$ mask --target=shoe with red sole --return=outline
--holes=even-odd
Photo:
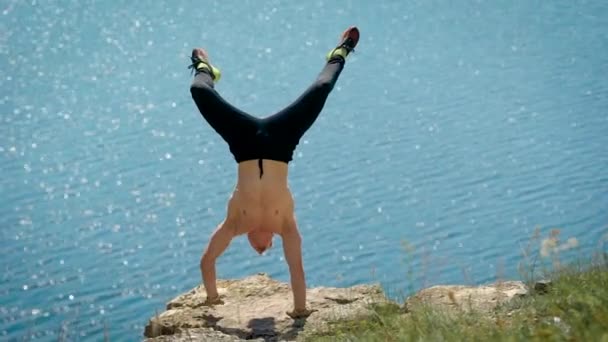
[[[204,49],[200,48],[193,48],[191,58],[192,64],[188,68],[193,70],[196,74],[202,72],[206,72],[211,75],[214,82],[218,82],[221,77],[221,73],[219,69],[215,67],[209,62],[209,58],[207,53]]]
[[[327,55],[327,61],[338,56],[342,57],[344,60],[352,52],[353,52],[360,38],[360,34],[358,28],[353,26],[345,30],[341,36],[341,40],[337,47],[331,50]]]

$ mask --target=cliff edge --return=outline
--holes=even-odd
[[[360,285],[347,288],[316,287],[307,290],[307,299],[310,308],[318,310],[305,319],[291,319],[285,312],[292,309],[292,295],[289,285],[272,279],[263,273],[237,280],[218,280],[217,284],[219,293],[225,304],[210,306],[203,305],[207,294],[201,285],[172,300],[168,303],[165,311],[149,320],[144,333],[147,342],[174,341],[242,341],[246,340],[263,341],[300,341],[310,334],[327,331],[330,322],[356,320],[374,314],[373,304],[389,303],[380,285]],[[475,311],[490,314],[497,306],[528,294],[528,288],[520,281],[507,281],[493,284],[477,286],[440,285],[422,290],[407,299],[400,308],[404,315],[414,313],[418,305],[429,305],[441,311]]]
[[[237,280],[217,280],[218,291],[225,304],[210,306],[203,305],[207,294],[201,285],[167,303],[166,311],[150,319],[145,329],[146,341],[238,341],[247,340],[270,341],[297,340],[305,336],[309,333],[321,331],[326,328],[327,322],[339,320],[352,320],[373,313],[369,305],[383,302],[387,300],[379,285],[362,285],[345,288],[316,287],[307,290],[307,300],[310,308],[318,310],[305,319],[291,319],[285,312],[292,309],[292,294],[288,284],[276,281],[263,273]]]

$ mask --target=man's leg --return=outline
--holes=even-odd
[[[343,33],[340,44],[328,54],[327,61],[323,69],[315,81],[297,100],[279,112],[271,116],[263,119],[271,135],[276,135],[290,137],[296,143],[301,137],[312,125],[322,110],[329,95],[340,75],[344,67],[345,61],[348,54],[353,51],[359,39],[359,30],[355,27],[351,27]]]
[[[336,82],[344,66],[344,60],[340,57],[328,61],[320,74],[311,86],[295,101],[279,112],[271,116],[264,119],[267,128],[271,135],[285,135],[293,138],[297,140],[310,128],[322,110],[328,97]]]
[[[190,88],[193,99],[202,115],[215,131],[223,137],[229,144],[240,137],[244,137],[250,134],[254,134],[257,130],[259,119],[252,116],[236,108],[223,99],[214,88],[214,84],[219,78],[219,70],[213,67],[209,64],[207,54],[201,49],[194,49],[192,53],[192,58],[193,62],[192,66],[195,70],[195,76]]]

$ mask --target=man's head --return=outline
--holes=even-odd
[[[251,246],[260,254],[261,254],[268,249],[272,247],[272,243],[273,233],[256,231],[257,232],[248,232],[247,236]]]

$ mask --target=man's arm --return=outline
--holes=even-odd
[[[214,299],[218,299],[218,294],[216,286],[216,276],[215,263],[217,259],[224,251],[228,246],[234,236],[234,230],[232,226],[228,224],[226,220],[220,224],[212,235],[205,251],[200,261],[200,265],[203,281],[206,291],[208,301],[213,302]]]
[[[306,289],[305,276],[303,266],[301,250],[301,237],[297,228],[297,224],[294,218],[289,218],[283,228],[283,231],[281,235],[283,242],[284,255],[289,268],[294,302],[294,312],[302,311],[306,309]]]

